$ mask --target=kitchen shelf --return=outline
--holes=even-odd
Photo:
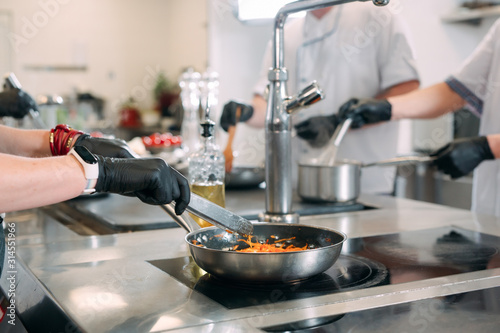
[[[23,67],[27,70],[36,71],[87,71],[87,66],[85,65],[26,65]]]
[[[480,8],[472,9],[464,8],[460,8],[453,12],[441,17],[441,20],[446,23],[464,23],[476,25],[480,24],[482,19],[490,17],[500,16],[500,5],[496,5]]]

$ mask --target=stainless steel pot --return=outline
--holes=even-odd
[[[404,156],[386,160],[365,164],[358,161],[348,160],[341,160],[331,165],[310,164],[304,163],[299,164],[299,171],[298,193],[301,198],[306,201],[321,202],[334,202],[347,203],[356,201],[360,193],[360,186],[361,170],[363,167],[378,166],[390,166],[430,162],[433,158],[429,156]]]
[[[171,208],[169,213],[179,225],[189,231],[185,238],[186,243],[188,244],[191,255],[198,266],[207,272],[219,278],[249,283],[256,283],[269,282],[273,283],[284,282],[290,282],[305,279],[323,272],[329,268],[335,263],[339,256],[344,242],[347,238],[345,234],[331,229],[298,224],[272,223],[253,223],[254,228],[252,241],[266,242],[266,240],[295,238],[286,242],[298,246],[303,246],[307,243],[311,248],[303,251],[270,253],[246,253],[233,251],[234,245],[245,246],[244,242],[238,240],[243,238],[235,233],[228,233],[216,227],[201,228],[186,214],[177,217]]]

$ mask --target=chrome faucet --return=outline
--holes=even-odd
[[[303,107],[320,101],[323,97],[322,93],[315,81],[295,96],[291,97],[287,96],[285,83],[288,79],[287,71],[284,65],[284,24],[289,15],[300,11],[318,9],[356,1],[370,1],[368,0],[307,0],[305,1],[296,1],[283,6],[278,12],[275,18],[274,28],[272,68],[268,72],[269,85],[269,92],[267,102],[265,133],[266,137],[266,212],[259,214],[259,220],[269,222],[280,222],[293,223],[298,222],[298,215],[292,211],[292,170],[291,147],[291,113]],[[372,0],[375,5],[380,6],[388,4],[390,0]]]

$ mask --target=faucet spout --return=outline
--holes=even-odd
[[[259,220],[269,222],[298,222],[298,215],[292,211],[292,169],[291,146],[291,131],[292,127],[290,114],[300,108],[317,102],[323,98],[323,94],[315,82],[293,97],[287,97],[285,84],[288,78],[288,74],[284,64],[284,24],[289,15],[300,11],[318,9],[356,1],[366,2],[370,0],[308,0],[292,2],[282,7],[276,15],[274,27],[272,67],[269,71],[268,77],[269,81],[269,90],[267,107],[265,131],[266,135],[266,212],[259,215]],[[371,0],[375,5],[379,6],[388,4],[389,0]]]
[[[323,93],[318,84],[314,81],[309,85],[297,94],[297,95],[290,98],[285,101],[285,108],[288,114],[292,112],[308,106],[318,102],[324,98]]]

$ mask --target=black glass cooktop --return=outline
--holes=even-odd
[[[201,293],[229,309],[280,302],[287,300],[301,299],[350,290],[389,284],[403,283],[456,274],[500,267],[500,237],[494,236],[453,227],[447,227],[404,232],[370,237],[348,239],[343,248],[343,253],[332,267],[326,271],[308,279],[290,284],[247,284],[220,279],[205,272],[197,266],[191,257],[187,257],[150,261],[150,263],[172,276],[188,287]]]

